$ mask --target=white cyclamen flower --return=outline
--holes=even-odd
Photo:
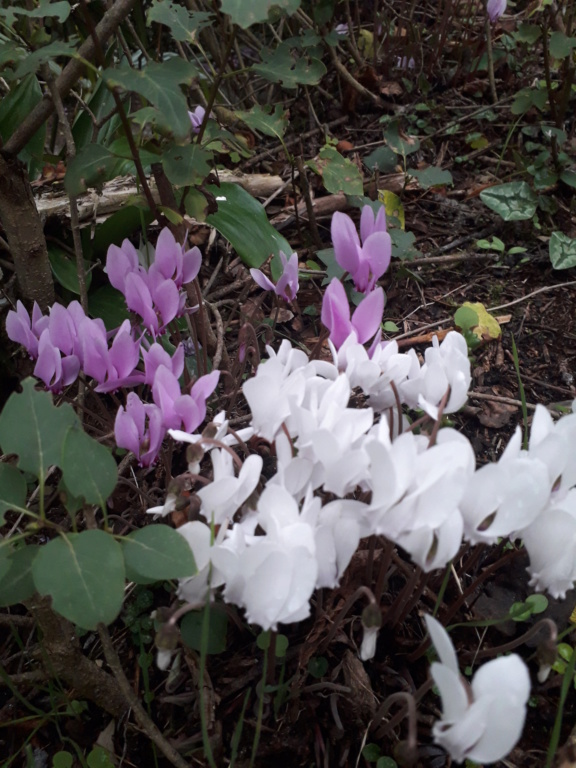
[[[514,654],[489,661],[478,670],[470,684],[460,675],[456,653],[448,634],[439,622],[430,616],[425,615],[426,625],[440,660],[432,664],[431,673],[441,697],[443,716],[433,727],[434,741],[441,746],[458,762],[468,759],[478,763],[492,763],[502,759],[513,749],[521,735],[526,715],[526,707],[530,692],[530,679],[526,665],[518,655]]]
[[[468,390],[471,382],[471,374],[466,342],[463,336],[456,332],[449,332],[440,344],[436,335],[433,339],[433,345],[425,351],[425,361],[420,369],[417,358],[413,350],[408,354],[412,356],[412,367],[408,379],[401,387],[401,399],[411,407],[419,407],[434,419],[438,417],[438,407],[449,388],[450,393],[444,409],[444,413],[452,413],[457,411],[466,403]]]

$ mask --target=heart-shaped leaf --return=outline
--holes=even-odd
[[[506,221],[528,220],[535,214],[537,205],[537,197],[526,182],[510,182],[483,190],[480,194],[480,198],[489,208],[497,213]]]
[[[79,424],[77,416],[70,405],[64,404],[57,408],[53,405],[52,397],[48,392],[35,390],[33,378],[27,378],[22,385],[23,393],[12,393],[0,416],[0,445],[5,453],[14,453],[19,455],[18,465],[23,471],[33,473],[42,482],[50,465],[61,465],[61,456],[64,439],[70,427]]]
[[[41,547],[32,565],[33,578],[37,591],[42,595],[51,595],[54,610],[83,629],[95,630],[100,622],[110,624],[118,615],[123,604],[125,573],[122,547],[111,535],[99,530],[88,530],[77,534],[69,534],[50,541],[46,546]]]
[[[123,548],[126,565],[130,570],[147,579],[156,580],[184,578],[194,575],[197,570],[193,554],[186,540],[175,530],[165,525],[158,524],[146,526],[132,533],[123,540]]]

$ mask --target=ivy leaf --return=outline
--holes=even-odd
[[[288,115],[278,103],[272,112],[262,108],[258,105],[254,107],[249,111],[237,110],[235,113],[236,117],[246,124],[250,128],[272,137],[283,137],[288,125]]]
[[[177,56],[161,63],[152,62],[141,71],[128,68],[121,69],[111,68],[104,71],[103,78],[109,87],[119,87],[127,91],[132,91],[142,96],[158,109],[167,125],[176,137],[182,138],[190,133],[191,128],[186,99],[179,86],[184,83],[190,85],[197,74],[195,66]]]
[[[363,195],[362,177],[358,169],[351,161],[343,157],[333,146],[324,146],[320,152],[318,160],[311,163],[313,170],[321,175],[325,188],[330,192],[334,194],[342,192],[348,195]]]
[[[421,170],[410,170],[409,175],[416,177],[420,185],[424,189],[428,189],[437,186],[453,185],[453,180],[452,175],[449,171],[441,169],[435,166],[430,166]]]
[[[30,53],[24,59],[19,62],[15,72],[15,78],[21,78],[28,74],[34,73],[44,64],[60,56],[72,57],[76,54],[77,46],[77,37],[72,37],[70,42],[58,41],[53,42]]]
[[[483,190],[480,194],[480,198],[489,208],[497,213],[506,221],[528,220],[535,214],[537,206],[537,197],[526,182],[521,182],[513,182],[496,186]]]
[[[111,178],[117,159],[115,155],[102,145],[96,143],[92,143],[85,146],[68,164],[65,179],[65,186],[69,195],[77,196],[85,192],[91,187],[98,187]]]
[[[569,37],[560,31],[553,31],[550,37],[549,48],[551,56],[557,59],[563,59],[570,55],[572,51],[576,46],[576,37]]]
[[[12,393],[0,416],[0,444],[4,452],[19,454],[18,465],[23,472],[31,472],[42,482],[50,465],[61,465],[62,448],[67,432],[72,426],[79,425],[78,418],[70,405],[64,404],[57,408],[53,404],[52,397],[48,392],[35,390],[33,378],[27,378],[22,385],[23,393]]]
[[[40,595],[51,595],[53,609],[83,629],[95,630],[100,622],[110,624],[119,614],[123,603],[125,574],[121,545],[111,535],[99,530],[89,530],[76,534],[71,534],[54,539],[40,549],[32,565],[32,572],[36,588]]]
[[[148,25],[154,22],[167,26],[170,30],[172,36],[176,41],[191,43],[196,42],[198,32],[210,25],[213,17],[211,13],[205,12],[191,11],[184,7],[168,0],[153,0],[152,6],[147,13],[147,19]]]
[[[199,184],[207,177],[211,170],[209,162],[212,158],[212,154],[208,152],[197,144],[189,144],[184,146],[173,145],[163,153],[162,164],[167,177],[176,187],[193,186]]]
[[[291,89],[297,88],[299,84],[314,85],[318,84],[327,71],[325,65],[318,59],[305,55],[295,58],[288,40],[279,45],[277,49],[262,56],[262,63],[253,65],[252,69],[259,75],[272,82],[280,82],[284,88]]]
[[[254,24],[268,21],[271,9],[278,9],[285,12],[290,15],[296,12],[300,6],[300,0],[252,0],[248,3],[244,0],[221,0],[221,11],[229,15],[233,23],[245,29]]]
[[[4,16],[9,27],[13,26],[16,20],[16,15],[21,15],[33,18],[55,17],[61,24],[67,19],[71,11],[71,5],[65,0],[61,0],[57,2],[51,2],[51,0],[40,0],[38,7],[30,9],[13,6],[4,9],[0,7],[0,16]]]

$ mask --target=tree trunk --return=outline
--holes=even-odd
[[[0,154],[0,217],[7,239],[13,259],[17,278],[23,298],[32,301],[37,301],[43,311],[55,301],[53,281],[43,229],[32,192],[27,172],[22,163],[16,158],[7,159]]]

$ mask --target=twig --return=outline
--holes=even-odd
[[[319,250],[321,250],[323,246],[316,221],[313,202],[311,197],[309,184],[307,178],[302,157],[301,155],[296,158],[296,160],[298,171],[307,211],[308,215],[308,220],[310,231],[315,247]]]
[[[546,286],[538,289],[524,296],[505,304],[487,308],[491,312],[492,312],[507,308],[522,302],[538,294],[565,287],[576,286],[576,280],[550,286]]]
[[[333,64],[341,78],[350,86],[362,96],[368,99],[381,109],[384,105],[384,102],[378,95],[373,93],[362,85],[346,68],[339,59],[337,54],[334,48],[330,46],[328,48]]]
[[[115,649],[108,631],[104,624],[99,624],[98,631],[106,660],[118,684],[121,691],[132,710],[139,726],[170,762],[176,768],[190,768],[189,764],[168,741],[150,718],[141,704],[140,700],[134,692],[126,676],[119,657]]]
[[[69,193],[70,213],[72,236],[76,261],[80,299],[82,308],[87,315],[88,311],[88,302],[86,280],[86,273],[80,233],[80,227],[77,200],[77,196]],[[64,106],[61,96],[56,86],[56,82],[47,64],[42,66],[42,73],[48,85],[53,100],[60,125],[65,139],[67,160],[72,161],[76,156],[76,147],[69,121]]]

